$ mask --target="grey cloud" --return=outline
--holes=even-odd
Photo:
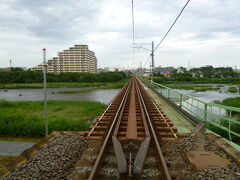
[[[49,55],[54,56],[57,52],[76,43],[88,43],[93,50],[96,51],[101,66],[112,66],[120,64],[132,64],[131,35],[131,0],[125,0],[121,1],[117,0],[55,0],[7,0],[0,2],[0,47],[2,50],[0,54],[0,66],[4,65],[4,60],[12,58],[20,66],[31,66],[36,65],[39,61],[40,47],[47,46]],[[192,0],[174,27],[156,55],[156,64],[166,65],[170,61],[173,65],[174,59],[176,66],[184,64],[189,57],[193,61],[204,63],[211,60],[215,57],[224,62],[224,58],[231,57],[231,61],[226,60],[225,62],[237,63],[239,58],[237,51],[240,47],[238,40],[240,37],[240,25],[239,21],[240,15],[240,5],[239,0]],[[161,0],[144,0],[140,1],[135,1],[135,36],[136,42],[143,43],[150,43],[153,39],[157,45],[172,23],[186,1],[182,0],[167,1]],[[224,40],[217,35],[223,32],[236,41],[226,43],[225,54],[221,56],[217,55],[223,53],[222,48],[218,50],[215,46],[208,45],[209,41],[221,41],[221,45]],[[142,50],[136,49],[136,61],[144,61],[148,54]],[[104,38],[98,38],[96,41],[93,37],[98,36],[104,33]],[[15,54],[12,54],[12,47],[16,48]],[[26,48],[29,54],[24,53]],[[189,49],[187,46],[191,46],[191,53]],[[218,61],[211,61],[213,64]],[[123,9],[123,12],[117,10]]]

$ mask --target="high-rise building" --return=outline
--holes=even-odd
[[[60,73],[61,72],[85,72],[96,73],[97,71],[97,60],[94,52],[90,50],[89,50],[87,45],[75,45],[75,46],[65,50],[58,52],[58,57],[54,57],[47,62],[48,66],[48,72]],[[34,70],[40,70],[44,69],[42,64],[31,69]]]

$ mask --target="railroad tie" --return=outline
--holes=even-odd
[[[126,137],[127,139],[131,139],[132,140],[137,139],[137,128],[136,111],[136,98],[135,83],[134,83],[132,88],[131,90],[130,107],[128,117],[127,130]]]

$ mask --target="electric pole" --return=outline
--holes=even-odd
[[[151,79],[151,83],[153,83],[154,69],[154,41],[152,41],[152,51],[151,56],[152,58],[152,62],[150,66],[151,66],[151,74],[152,78]]]
[[[46,54],[46,50],[45,48],[41,49],[43,50],[43,67],[44,83],[44,110],[45,126],[45,136],[48,136],[48,117],[47,102],[47,69]]]
[[[12,66],[12,60],[11,59],[9,60],[10,64],[10,69]]]

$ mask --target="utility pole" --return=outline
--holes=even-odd
[[[47,69],[46,54],[46,50],[45,48],[41,49],[43,50],[43,67],[44,83],[44,110],[45,126],[45,136],[48,136],[48,117],[47,102]]]
[[[154,69],[154,41],[152,41],[152,51],[151,55],[152,59],[152,64],[150,65],[151,67],[151,74],[152,72],[151,77],[152,75],[151,79],[151,83],[153,83]]]
[[[12,60],[11,59],[9,60],[10,64],[10,69],[12,66]]]

